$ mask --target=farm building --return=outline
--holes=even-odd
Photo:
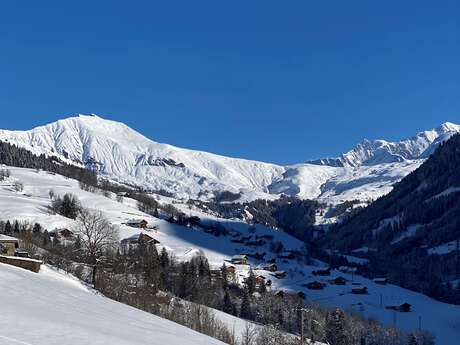
[[[15,253],[17,248],[19,248],[19,243],[17,238],[12,237],[4,235],[0,235],[0,253],[4,255],[10,256],[14,256]]]
[[[268,264],[262,265],[262,270],[264,270],[272,272],[276,272],[278,269],[278,268],[276,264],[272,263],[273,264]]]
[[[323,269],[319,269],[312,272],[313,275],[320,276],[329,276],[331,272],[331,268],[330,267]]]
[[[313,282],[308,283],[304,285],[306,287],[311,290],[322,290],[325,286],[325,284],[317,281],[313,281]]]
[[[62,228],[64,229],[56,229],[49,231],[50,237],[56,237],[61,240],[74,241],[76,238],[76,236],[74,232],[66,228]]]
[[[231,263],[234,264],[247,265],[248,263],[248,259],[247,255],[236,255],[231,258]]]
[[[157,244],[161,243],[150,235],[145,233],[139,233],[129,237],[122,240],[121,241],[121,248],[122,250],[125,254],[134,249],[140,244]]]
[[[345,285],[347,281],[344,277],[340,276],[338,277],[337,277],[331,280],[329,280],[330,283],[336,285]]]
[[[374,277],[373,282],[381,285],[386,285],[388,283],[388,279],[386,278],[375,278]]]
[[[286,277],[287,275],[288,274],[284,271],[276,271],[275,273],[274,271],[274,276],[279,279],[282,279]]]
[[[130,219],[132,220],[128,220],[126,224],[127,225],[131,227],[140,228],[144,229],[147,228],[148,224],[148,223],[146,220],[142,219]]]
[[[400,305],[390,306],[386,306],[385,308],[389,310],[393,310],[401,312],[410,312],[411,310],[411,304],[410,304],[406,302]]]
[[[360,287],[353,287],[352,289],[352,293],[355,294],[367,294],[368,292],[368,291],[367,287],[363,286],[358,286]]]

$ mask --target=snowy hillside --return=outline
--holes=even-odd
[[[11,168],[11,177],[0,185],[0,219],[18,219],[41,223],[46,229],[52,229],[57,226],[74,228],[74,221],[58,215],[49,214],[46,207],[50,202],[47,192],[52,188],[57,195],[69,192],[78,196],[83,206],[101,210],[108,219],[119,228],[120,238],[125,238],[141,231],[122,224],[131,218],[143,218],[148,220],[149,224],[158,226],[158,230],[150,234],[179,259],[188,259],[200,252],[206,254],[212,267],[219,267],[234,255],[243,252],[265,251],[267,260],[275,256],[269,249],[269,243],[255,248],[232,242],[233,236],[224,236],[216,237],[201,230],[187,228],[149,216],[137,210],[134,200],[127,198],[121,203],[98,194],[88,192],[80,189],[77,181],[44,172],[36,172],[30,169]],[[255,273],[273,281],[273,289],[289,290],[295,293],[301,291],[305,292],[308,299],[319,303],[353,310],[365,316],[370,316],[390,326],[396,317],[397,326],[410,332],[418,327],[419,315],[422,319],[422,328],[432,332],[437,338],[436,344],[450,344],[449,339],[460,336],[458,317],[460,307],[439,302],[423,295],[392,285],[382,286],[364,278],[336,271],[332,271],[332,276],[323,278],[312,275],[312,271],[318,267],[305,265],[294,259],[277,260],[278,268],[287,272],[286,279],[275,279],[272,272],[257,269]],[[214,222],[219,221],[228,229],[247,237],[252,234],[247,224],[236,220],[218,219],[182,204],[174,204],[187,214],[199,216],[203,221]],[[254,233],[258,235],[273,235],[273,241],[280,241],[286,250],[302,248],[303,244],[285,233],[257,225]],[[97,303],[96,307],[104,303],[116,303],[91,295],[88,302],[78,300],[81,294],[90,295],[87,291],[70,291],[64,286],[63,295],[70,297],[81,312],[87,305],[88,310],[94,310],[95,306],[91,307],[85,303]],[[24,338],[10,326],[7,330],[0,329],[0,334],[6,337],[37,345],[41,344],[39,336],[34,334],[34,338]],[[401,314],[386,310],[385,306],[404,302],[412,304],[414,312]],[[327,284],[324,290],[316,291],[306,289],[303,284],[320,279]],[[370,291],[368,295],[351,295],[352,279],[354,284],[366,285]],[[328,280],[340,275],[350,280],[345,286],[329,285]],[[63,325],[58,322],[55,328],[42,328],[53,334],[61,334],[67,330],[68,324]],[[236,265],[238,279],[240,283],[248,273],[248,265]],[[76,325],[84,327],[81,323],[95,323],[94,318],[104,319],[105,315],[93,313],[88,320],[78,321]],[[8,271],[3,270],[3,265],[0,269],[0,284],[12,285],[3,275],[10,277]],[[57,305],[53,305],[45,298],[45,302],[48,306],[43,310],[51,312],[52,308],[61,308],[65,301],[59,299]],[[121,327],[120,332],[134,330],[139,324],[125,321],[127,329]],[[21,181],[24,185],[24,192],[17,192],[11,185],[16,181]],[[117,322],[126,315],[117,312],[111,316],[110,322]],[[39,287],[30,288],[29,295],[33,298],[44,283],[39,281]],[[15,295],[8,294],[8,305],[13,308]],[[118,344],[144,344],[142,339],[137,342],[123,342],[123,336]],[[144,321],[143,325],[148,325],[147,335],[151,330],[158,331],[149,322]],[[155,318],[137,311],[135,319],[146,317]],[[231,320],[227,322],[228,326],[241,324],[240,320]],[[119,310],[102,305],[101,309],[111,312]],[[263,262],[251,259],[251,264],[255,267]],[[65,323],[69,322],[70,315],[61,321]],[[162,197],[160,202],[171,202],[166,198]],[[350,260],[364,260],[348,256]],[[133,309],[116,305],[128,311]],[[12,279],[19,279],[16,272]],[[31,273],[19,273],[28,277]],[[440,315],[434,321],[433,314]],[[18,311],[24,306],[21,301]],[[54,318],[50,318],[47,322],[54,322]],[[73,309],[68,308],[67,313],[71,313]],[[26,294],[21,289],[18,294]],[[25,322],[34,320],[24,318]],[[85,344],[84,340],[76,343]],[[213,344],[203,340],[202,343]]]
[[[56,345],[60,344],[73,345],[143,345],[222,344],[224,343],[196,332],[172,322],[114,301],[96,294],[71,277],[60,274],[46,266],[42,266],[40,273],[36,274],[16,267],[0,264],[0,288],[4,293],[0,294],[0,303],[2,307],[0,318],[0,345]]]
[[[37,154],[56,155],[65,160],[95,170],[102,176],[121,182],[142,186],[153,191],[164,190],[181,199],[193,198],[210,199],[218,192],[227,191],[240,194],[240,200],[252,200],[258,198],[277,198],[281,193],[307,199],[323,198],[326,202],[337,203],[345,200],[358,199],[363,200],[374,199],[389,192],[392,185],[417,167],[433,150],[436,145],[460,130],[460,126],[447,123],[436,129],[419,133],[415,137],[395,143],[379,140],[371,142],[365,141],[338,159],[320,160],[304,164],[285,166],[221,156],[205,152],[189,150],[154,142],[121,123],[103,119],[94,115],[79,115],[26,131],[0,130],[0,139],[25,148]]]

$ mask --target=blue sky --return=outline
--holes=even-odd
[[[0,3],[0,128],[26,129],[76,113],[93,113],[126,123],[156,141],[227,155],[280,163],[292,163],[320,157],[337,155],[364,138],[399,139],[447,121],[460,123],[460,5],[458,1],[291,1],[287,2],[273,1],[112,1],[10,1]]]

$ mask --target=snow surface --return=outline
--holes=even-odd
[[[219,341],[172,322],[144,312],[101,296],[88,289],[77,280],[59,273],[44,265],[38,274],[5,264],[0,264],[0,288],[4,293],[0,294],[0,302],[2,310],[0,314],[0,345],[107,345],[181,345],[224,344]]]
[[[26,131],[0,130],[0,139],[23,147],[37,154],[56,155],[66,161],[93,169],[103,176],[122,182],[142,186],[151,190],[166,190],[178,198],[213,198],[213,192],[228,191],[241,194],[240,202],[260,198],[274,199],[281,193],[310,199],[320,198],[329,203],[339,203],[345,200],[358,199],[364,201],[377,198],[391,191],[392,185],[418,167],[437,144],[449,138],[452,134],[460,131],[460,126],[447,123],[436,129],[419,133],[415,137],[396,143],[380,140],[372,142],[365,141],[339,159],[337,164],[324,160],[306,164],[286,166],[221,156],[205,152],[184,149],[152,141],[123,124],[93,115],[79,115]]]
[[[202,252],[206,255],[213,267],[220,266],[234,255],[244,252],[268,252],[266,259],[270,259],[269,244],[258,248],[254,248],[232,243],[230,236],[215,237],[200,230],[182,227],[147,215],[137,210],[135,201],[127,197],[122,204],[101,195],[84,191],[79,188],[77,181],[60,176],[32,170],[10,167],[11,177],[0,184],[0,219],[21,219],[41,223],[46,229],[52,229],[57,226],[75,227],[74,221],[49,213],[46,207],[50,202],[47,191],[52,188],[57,195],[69,192],[76,194],[84,206],[101,210],[108,219],[119,228],[120,238],[126,238],[141,231],[121,224],[132,218],[142,218],[157,226],[159,230],[148,232],[160,242],[159,247],[165,246],[180,260],[188,259],[192,256]],[[436,335],[438,344],[444,345],[451,344],[450,340],[460,336],[460,307],[439,302],[428,297],[393,285],[382,286],[362,277],[348,275],[342,272],[334,271],[331,277],[314,277],[311,271],[319,267],[304,265],[294,260],[287,260],[278,263],[279,269],[287,271],[287,279],[276,279],[270,272],[259,270],[254,272],[272,280],[274,289],[288,290],[293,292],[304,291],[308,299],[317,301],[328,306],[336,306],[346,309],[354,309],[365,316],[371,316],[388,325],[393,324],[393,313],[379,306],[381,294],[384,305],[407,302],[413,305],[413,312],[404,314],[396,313],[397,325],[408,331],[418,328],[418,317],[422,316],[422,327]],[[314,291],[305,289],[302,284],[318,279],[327,280],[340,275],[359,284],[366,285],[369,289],[369,295],[350,295],[351,282],[344,286],[336,286],[328,284],[324,290]],[[218,221],[231,231],[247,236],[251,233],[247,224],[237,220],[219,219],[188,206],[183,202],[174,205],[188,214],[199,216],[203,221],[212,223]],[[282,232],[256,225],[256,235],[271,234],[275,241],[281,241],[286,249],[301,249],[303,243]],[[240,283],[248,273],[249,265],[236,265],[238,279]],[[28,196],[15,191],[11,184],[17,179],[24,183],[24,191]],[[38,345],[39,342],[21,338],[16,334],[2,332],[0,335],[14,338]],[[161,197],[159,202],[172,202],[171,198]],[[260,265],[260,261],[250,260],[253,267]],[[363,251],[370,249],[362,247]]]
[[[450,253],[456,251],[457,247],[456,241],[450,241],[452,242],[445,243],[428,249],[428,254],[431,255],[437,254],[438,255],[445,255]]]

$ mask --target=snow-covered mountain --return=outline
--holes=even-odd
[[[375,140],[371,141],[366,139],[359,143],[356,147],[337,158],[327,158],[310,161],[309,163],[337,167],[358,167],[364,165],[374,165],[407,161],[427,158],[434,150],[438,143],[448,140],[454,134],[460,132],[460,126],[452,123],[446,122],[437,128],[427,131],[420,132],[411,138],[395,142],[391,142],[383,140]]]
[[[373,199],[389,192],[392,185],[417,167],[433,150],[436,145],[460,130],[460,126],[447,123],[434,130],[418,133],[415,137],[395,143],[381,140],[363,142],[354,149],[338,158],[322,160],[290,166],[281,166],[274,164],[221,156],[205,152],[184,149],[152,141],[122,123],[112,121],[93,115],[78,115],[27,131],[0,130],[0,139],[25,148],[37,154],[55,155],[63,159],[95,170],[102,176],[124,183],[142,186],[153,191],[164,190],[179,198],[212,198],[215,193],[226,191],[242,194],[240,200],[260,198],[275,198],[281,193],[306,198],[321,198],[334,203],[349,199]]]

